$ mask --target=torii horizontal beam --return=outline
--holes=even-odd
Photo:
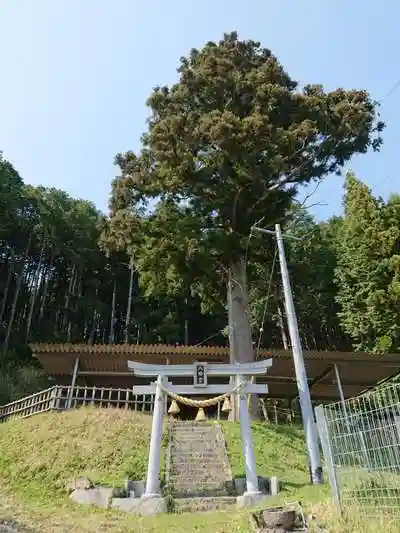
[[[247,376],[267,374],[268,369],[272,364],[272,359],[254,362],[229,364],[210,364],[202,363],[206,365],[206,371],[208,376],[231,376],[238,375]],[[128,366],[129,370],[133,371],[135,375],[143,377],[154,377],[158,375],[173,377],[179,377],[192,376],[195,374],[196,364],[186,365],[153,365],[132,361],[128,361]]]
[[[202,395],[206,396],[211,395],[220,395],[228,393],[232,390],[232,385],[209,385],[204,388],[199,388],[192,385],[174,385],[169,382],[168,385],[168,389],[175,394],[184,395]],[[268,394],[268,385],[264,384],[253,384],[249,383],[244,385],[243,389],[243,393],[260,394]],[[155,382],[149,385],[144,385],[134,386],[132,389],[133,394],[138,395],[154,395],[156,392],[157,383]]]

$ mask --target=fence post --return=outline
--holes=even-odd
[[[57,393],[57,386],[54,386],[51,391],[51,398],[49,407],[51,411],[56,409]]]
[[[340,491],[337,479],[336,472],[330,441],[328,427],[323,405],[320,405],[315,408],[316,421],[323,453],[327,470],[329,483],[331,490],[334,502],[340,509],[341,512]]]

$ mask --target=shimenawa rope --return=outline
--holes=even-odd
[[[243,389],[244,385],[242,382],[228,392],[222,395],[212,398],[205,400],[194,400],[178,395],[162,385],[161,384],[161,389],[169,396],[177,402],[187,406],[199,408],[205,408],[210,407],[216,405],[233,394],[233,393],[238,392]]]

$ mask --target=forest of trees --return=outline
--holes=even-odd
[[[326,94],[320,86],[309,86],[300,91],[271,53],[252,41],[239,41],[236,34],[229,34],[219,44],[210,43],[181,60],[180,81],[171,88],[156,88],[149,100],[149,130],[143,137],[140,155],[129,152],[115,158],[121,174],[113,181],[109,214],[101,213],[88,201],[74,199],[62,190],[27,185],[5,156],[0,156],[0,367],[8,382],[1,386],[0,403],[39,386],[40,372],[31,366],[28,342],[228,344],[227,293],[240,303],[233,320],[245,342],[248,323],[254,352],[259,347],[282,347],[287,341],[284,307],[275,242],[264,235],[251,234],[250,227],[257,223],[267,228],[280,221],[285,231],[304,238],[285,242],[304,349],[367,350],[379,354],[400,350],[400,195],[393,194],[387,201],[374,197],[371,190],[352,173],[346,174],[342,216],[318,224],[306,207],[297,201],[300,187],[323,178],[327,174],[340,171],[353,154],[379,148],[383,126],[377,119],[374,105],[366,92],[337,90]]]

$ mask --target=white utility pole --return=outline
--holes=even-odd
[[[318,434],[313,412],[309,387],[307,378],[297,320],[290,281],[287,265],[282,234],[280,224],[275,224],[275,231],[266,230],[262,228],[255,227],[251,228],[264,233],[276,235],[281,271],[282,281],[284,292],[285,304],[294,363],[303,423],[305,433],[311,472],[310,471],[312,484],[321,484],[323,480],[320,455]]]

